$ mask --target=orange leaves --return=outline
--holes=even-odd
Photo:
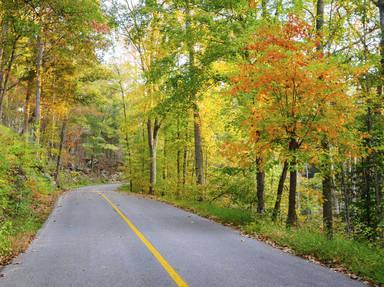
[[[291,16],[285,25],[271,24],[260,26],[252,37],[251,43],[246,46],[248,53],[248,62],[239,66],[239,72],[232,80],[233,86],[232,95],[242,98],[242,102],[248,112],[248,116],[244,123],[248,130],[249,139],[257,149],[267,146],[272,146],[277,143],[284,148],[288,147],[287,141],[294,136],[301,145],[302,149],[308,151],[312,149],[316,150],[322,138],[327,135],[333,143],[342,142],[343,133],[348,132],[348,128],[353,118],[352,97],[345,94],[346,78],[345,71],[330,57],[325,58],[322,54],[317,51],[318,39],[311,33],[312,29],[309,25]]]
[[[94,20],[90,22],[90,25],[93,30],[98,33],[106,34],[110,33],[110,27],[106,24],[98,22]]]

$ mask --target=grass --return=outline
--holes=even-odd
[[[287,229],[283,226],[274,224],[272,222],[258,221],[243,227],[244,231],[250,234],[257,234],[267,239],[271,240],[279,246],[288,247],[294,251],[296,255],[306,256],[310,256],[329,266],[340,267],[376,284],[384,284],[384,250],[369,246],[367,243],[355,241],[337,234],[333,240],[327,240],[323,234],[315,230],[303,228],[297,228]]]
[[[213,219],[219,222],[235,226],[243,232],[278,246],[279,247],[287,247],[293,251],[296,255],[307,257],[309,256],[329,266],[336,267],[348,273],[354,277],[353,274],[365,279],[371,283],[379,285],[384,283],[384,250],[372,247],[368,243],[355,241],[337,234],[333,240],[327,240],[325,236],[316,229],[304,227],[287,229],[285,226],[273,222],[265,218],[255,217],[251,211],[239,208],[225,207],[213,202],[198,201],[187,199],[178,199],[168,196],[156,197],[161,200],[203,216]],[[123,191],[129,191],[128,185],[123,185],[120,189]]]
[[[38,231],[44,223],[51,211],[58,194],[59,193],[53,193],[48,196],[44,202],[39,202],[39,208],[33,211],[32,210],[27,214],[23,216],[17,217],[10,221],[11,225],[6,235],[7,236],[2,239],[6,238],[7,242],[6,248],[3,247],[2,253],[0,256],[0,265],[4,265],[10,262],[12,258],[16,256],[20,253],[26,250]]]
[[[250,211],[246,211],[238,208],[221,207],[212,203],[208,202],[200,201],[191,201],[184,199],[176,199],[168,198],[164,197],[165,201],[169,202],[177,206],[182,208],[187,209],[204,217],[208,217],[216,220],[222,223],[227,224],[239,226],[250,224],[253,220],[252,215]]]

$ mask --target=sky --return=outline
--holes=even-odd
[[[133,53],[127,49],[126,44],[121,36],[118,31],[114,31],[109,37],[111,42],[111,46],[105,51],[100,51],[100,57],[105,64],[119,64],[123,63],[128,62],[134,63],[135,62]],[[132,7],[137,4],[139,0],[102,0],[102,3],[107,7],[112,7],[113,3],[119,3],[125,5],[128,3]]]

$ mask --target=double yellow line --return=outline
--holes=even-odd
[[[98,194],[107,201],[111,206],[120,216],[126,223],[130,228],[143,243],[158,261],[171,277],[178,287],[188,287],[188,284],[184,280],[174,269],[164,258],[154,246],[150,242],[138,229],[120,210],[111,200],[109,200],[107,196],[101,193]]]

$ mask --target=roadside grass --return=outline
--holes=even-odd
[[[162,197],[162,199],[179,207],[185,209],[187,209],[204,217],[210,218],[225,224],[239,226],[244,226],[251,223],[253,220],[252,212],[238,208],[228,207],[222,207],[210,202],[200,201],[191,201],[184,199],[175,199],[168,197]]]
[[[360,242],[346,238],[341,235],[335,235],[334,240],[329,240],[318,230],[310,229],[305,227],[288,229],[281,225],[275,224],[267,220],[259,220],[241,228],[247,233],[259,235],[262,238],[273,241],[277,245],[281,247],[288,247],[297,255],[307,257],[309,256],[328,266],[332,267],[341,268],[354,278],[353,274],[368,280],[376,284],[384,284],[384,250],[372,247],[368,243]]]
[[[4,265],[10,262],[12,258],[16,256],[20,253],[25,251],[28,247],[30,243],[34,238],[38,231],[44,223],[51,212],[55,201],[59,193],[54,193],[49,196],[49,200],[39,203],[39,209],[31,210],[23,216],[14,218],[10,223],[8,231],[5,238],[4,236],[2,240],[6,240],[5,245],[1,249],[0,261],[0,265]]]
[[[308,258],[311,258],[337,270],[344,272],[356,279],[356,275],[378,286],[384,283],[384,250],[371,246],[365,242],[361,242],[347,238],[341,235],[336,234],[333,240],[329,240],[322,234],[318,228],[303,226],[299,228],[294,228],[288,229],[282,224],[272,222],[269,218],[259,217],[255,216],[252,211],[239,208],[221,206],[217,203],[213,202],[199,201],[187,199],[177,199],[168,195],[162,196],[156,195],[155,198],[200,215],[228,225],[235,226],[244,233],[253,236],[277,247],[282,248],[287,248],[297,255]],[[122,185],[119,190],[129,192],[129,185]]]

